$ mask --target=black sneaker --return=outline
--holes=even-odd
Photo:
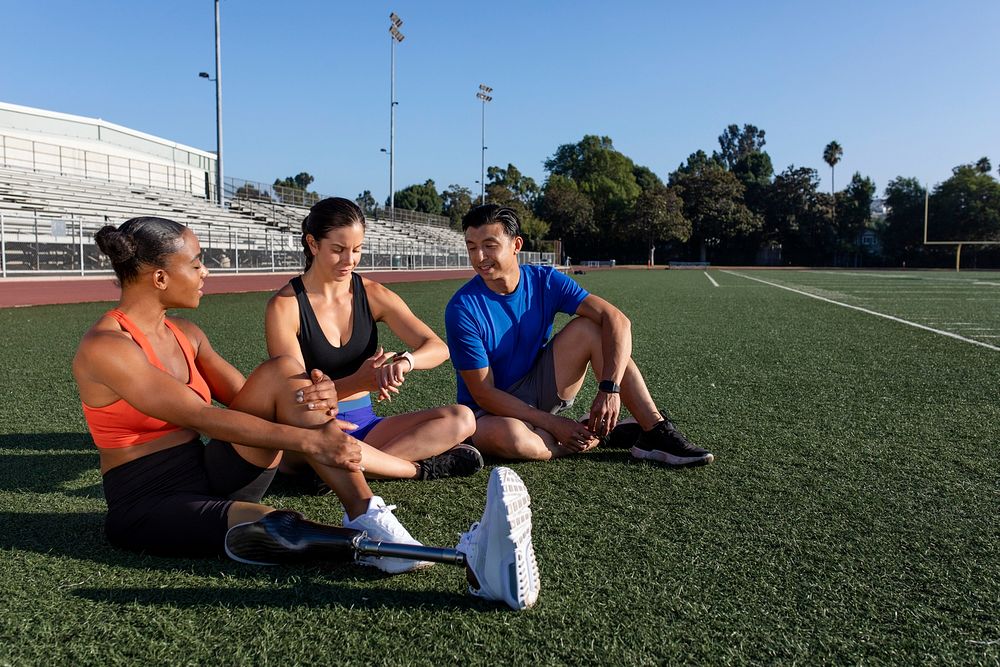
[[[635,445],[642,433],[642,428],[634,417],[629,417],[618,422],[608,435],[599,438],[599,446],[603,448],[612,449],[629,449]],[[579,422],[586,426],[589,424],[589,417],[585,416]],[[661,409],[657,409],[663,416],[667,413]]]
[[[461,443],[444,453],[419,461],[420,471],[419,479],[424,481],[458,476],[469,476],[482,469],[485,464],[479,450],[469,444]]]
[[[692,444],[668,419],[659,423],[652,429],[641,434],[631,450],[632,456],[637,459],[646,460],[671,466],[704,465],[712,463],[714,459],[713,454]]]

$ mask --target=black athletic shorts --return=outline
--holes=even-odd
[[[259,502],[274,476],[276,469],[261,468],[248,462],[239,455],[230,443],[212,440],[206,445],[197,439],[145,456],[109,470],[103,477],[103,488],[108,507],[105,530],[109,543],[119,548],[165,556],[199,557],[222,554],[227,527],[227,513],[233,501]]]

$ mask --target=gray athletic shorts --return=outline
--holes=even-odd
[[[533,407],[554,414],[558,414],[570,408],[574,404],[574,399],[564,400],[558,396],[555,374],[553,346],[550,341],[542,350],[531,369],[520,379],[505,391]],[[477,419],[492,414],[478,407],[474,412]]]

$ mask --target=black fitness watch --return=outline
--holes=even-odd
[[[619,385],[612,380],[602,380],[598,385],[598,391],[605,393],[620,393],[621,389]]]

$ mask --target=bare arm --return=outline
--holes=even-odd
[[[594,322],[601,327],[601,337],[604,368],[594,371],[600,374],[597,381],[610,380],[620,385],[624,376],[632,351],[631,322],[619,309],[600,297],[590,294],[584,300],[577,309],[577,314]],[[621,410],[620,394],[598,391],[592,404],[588,426],[597,435],[606,435],[616,426]]]
[[[228,406],[245,384],[245,378],[241,372],[226,361],[212,347],[202,330],[194,324],[181,318],[170,318],[172,323],[176,324],[184,332],[195,351],[195,364],[209,386],[213,398],[223,404]]]
[[[365,279],[365,285],[374,319],[385,322],[410,350],[414,360],[414,368],[409,370],[434,368],[448,359],[449,355],[447,346],[431,328],[414,314],[401,297],[382,285]]]
[[[534,408],[507,392],[495,387],[491,368],[473,370],[459,372],[473,398],[479,406],[491,414],[518,419],[527,423],[534,427],[548,432],[562,445],[575,451],[586,449],[581,443],[590,441],[592,434],[578,422]]]
[[[320,429],[304,429],[270,422],[242,412],[215,407],[206,403],[179,380],[149,363],[141,349],[125,336],[111,331],[97,331],[86,334],[74,362],[74,374],[81,385],[99,385],[112,394],[124,400],[144,414],[219,439],[265,449],[298,451],[312,456],[324,463],[354,471],[360,470],[360,449],[352,439],[341,431],[337,421],[332,420]]]

